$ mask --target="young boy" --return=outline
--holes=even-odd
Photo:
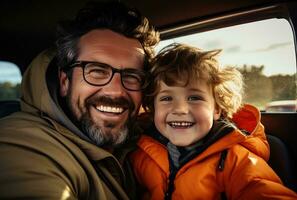
[[[242,105],[242,99],[243,83],[241,73],[234,68],[220,68],[215,57],[220,51],[206,51],[180,44],[173,44],[161,52],[155,59],[151,70],[152,80],[144,100],[144,106],[153,118],[155,126],[148,129],[138,142],[139,148],[131,156],[132,162],[137,179],[143,189],[143,199],[205,199],[210,200],[225,197],[229,199],[297,199],[297,194],[283,186],[279,178],[266,162],[269,156],[269,147],[265,135],[263,127],[260,122],[260,112],[254,107],[250,105]]]

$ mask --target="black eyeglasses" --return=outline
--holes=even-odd
[[[65,68],[66,70],[74,67],[81,66],[83,69],[83,75],[84,79],[88,84],[96,86],[103,86],[108,84],[112,79],[115,73],[119,73],[121,76],[121,82],[124,88],[131,91],[138,91],[143,90],[146,84],[146,76],[145,72],[140,70],[129,68],[121,69],[117,69],[107,64],[98,62],[86,61],[77,61],[70,65],[71,66]]]

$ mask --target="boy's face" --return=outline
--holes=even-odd
[[[190,145],[206,136],[211,128],[214,120],[219,119],[221,111],[217,107],[213,95],[211,87],[203,79],[189,84],[185,87],[173,86],[167,86],[162,80],[160,83],[160,89],[154,100],[155,111],[154,120],[156,127],[162,135],[169,139],[172,144],[179,146],[186,146]]]

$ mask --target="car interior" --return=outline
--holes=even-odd
[[[122,0],[128,5],[136,8],[142,13],[150,19],[150,20],[160,32],[161,40],[168,40],[195,33],[200,33],[272,18],[281,18],[286,19],[292,28],[293,36],[293,44],[295,64],[294,75],[296,80],[296,52],[297,48],[295,31],[297,30],[297,1],[293,0],[261,0],[253,1],[245,0],[241,1],[227,0],[211,0],[207,1],[199,0],[186,0],[182,1],[172,0],[145,0],[141,1],[137,0]],[[17,65],[22,75],[33,58],[39,53],[45,49],[52,46],[55,40],[55,30],[57,22],[64,19],[73,18],[78,11],[88,0],[66,1],[55,0],[47,1],[30,0],[28,1],[6,0],[0,1],[0,30],[1,34],[0,41],[0,61],[8,61]],[[282,180],[285,185],[295,191],[297,191],[297,150],[297,113],[296,108],[291,112],[262,112],[261,121],[265,127],[265,131],[270,145],[271,154],[268,162]],[[20,110],[19,99],[10,99],[8,100],[0,100],[0,118]],[[293,86],[295,101],[297,95],[296,82]],[[257,35],[250,35],[252,41]],[[276,33],[271,32],[266,35],[272,35]]]

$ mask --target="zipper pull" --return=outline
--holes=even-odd
[[[221,154],[219,162],[218,169],[221,171],[223,171],[224,167],[225,160],[228,152],[226,148],[225,150],[221,152]]]

